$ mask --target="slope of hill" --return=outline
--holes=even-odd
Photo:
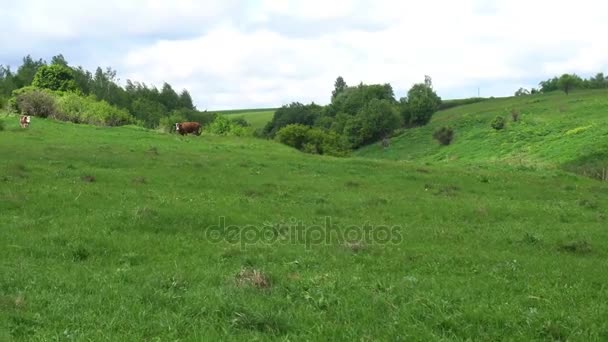
[[[251,124],[252,129],[260,129],[264,127],[268,122],[272,120],[275,110],[265,110],[263,111],[237,112],[238,113],[223,114],[220,112],[219,114],[225,115],[229,115],[230,119],[240,118],[244,119]]]
[[[369,146],[356,152],[360,156],[398,160],[406,160],[423,162],[467,164],[490,163],[509,164],[527,167],[560,167],[598,178],[604,168],[608,169],[608,90],[575,91],[569,95],[559,92],[549,94],[489,100],[480,103],[462,106],[438,112],[428,126],[408,130],[403,134],[392,139],[390,148],[383,150],[379,145]],[[433,132],[441,126],[451,126],[455,131],[455,139],[451,146],[442,147],[432,138]],[[506,128],[498,132],[489,125],[498,114],[508,120]],[[512,122],[511,113],[514,110],[520,113],[518,122]]]
[[[607,213],[608,185],[557,170],[535,170],[436,162],[447,152],[418,144],[408,158],[433,162],[429,165],[393,160],[343,159],[303,154],[276,143],[248,138],[167,135],[133,127],[105,128],[35,119],[28,130],[18,128],[16,117],[0,117],[7,127],[0,135],[0,340],[216,340],[220,339],[333,340],[607,340],[608,273],[603,271],[608,253]],[[467,118],[478,127],[465,134],[489,137],[499,134],[484,131],[487,119],[511,103],[496,102],[491,113]],[[478,150],[477,158],[493,155],[489,146],[460,147],[465,138],[461,134],[449,153],[465,160],[475,160],[467,151]],[[539,101],[534,112],[522,114],[527,128],[539,133],[553,111],[542,112]],[[532,163],[568,159],[546,147],[542,152],[530,151],[523,156]],[[433,129],[427,128],[396,140],[389,153],[400,159],[397,147],[408,139],[422,142]],[[578,134],[562,135],[571,138],[574,146],[586,146],[582,137],[604,128],[593,126]],[[440,114],[432,125],[455,122],[463,114],[457,110]],[[564,102],[568,111],[584,105],[573,97]],[[603,103],[597,96],[587,106]],[[546,144],[562,144],[558,139],[549,139]],[[544,145],[531,138],[525,144]],[[576,128],[564,122],[563,131]],[[496,157],[508,158],[507,150]]]

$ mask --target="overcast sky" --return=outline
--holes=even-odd
[[[0,0],[0,16],[3,26],[0,32],[0,64],[18,66],[22,57],[28,54],[48,60],[61,52],[71,65],[81,65],[92,71],[97,65],[114,67],[122,81],[130,79],[160,86],[166,80],[178,90],[189,89],[199,109],[273,107],[294,101],[328,103],[335,78],[341,74],[349,85],[364,83],[391,83],[398,97],[403,96],[412,83],[424,81],[424,75],[431,75],[436,90],[443,99],[476,96],[479,88],[482,96],[509,96],[520,87],[533,87],[550,76],[568,72],[586,76],[601,71],[608,72],[608,1],[516,0],[445,0],[405,1],[317,0],[298,1],[284,0],[219,1],[173,0],[140,1],[136,0],[18,0]]]

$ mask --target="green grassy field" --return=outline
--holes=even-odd
[[[250,138],[168,135],[132,127],[104,128],[34,119],[29,130],[19,129],[16,118],[0,116],[6,127],[0,137],[0,341],[43,341],[47,340],[110,341],[293,340],[365,340],[450,341],[480,340],[601,341],[608,340],[608,274],[605,263],[608,253],[608,184],[554,168],[585,154],[581,149],[599,145],[605,127],[601,125],[604,94],[576,95],[490,101],[440,112],[429,127],[405,133],[386,152],[372,145],[355,158],[336,158],[304,154],[274,142]],[[522,105],[522,125],[499,133],[487,129],[491,118],[514,104]],[[427,136],[442,123],[455,124],[457,136],[453,146],[441,149]]]
[[[507,164],[535,168],[561,168],[597,177],[604,168],[608,169],[608,89],[594,91],[580,91],[567,95],[561,92],[539,95],[491,100],[475,104],[458,107],[437,113],[428,126],[408,130],[403,134],[392,139],[391,148],[384,150],[377,144],[357,151],[356,155],[365,157],[447,164]],[[455,131],[455,139],[451,146],[441,147],[432,137],[434,131],[441,126],[451,126]],[[506,129],[496,132],[489,124],[498,115],[505,117],[508,121]],[[511,115],[512,109],[520,113],[519,122],[512,122]]]
[[[242,118],[251,124],[251,128],[254,130],[263,128],[267,123],[271,121],[274,115],[275,110],[266,110],[262,111],[238,112],[237,113],[223,114],[224,115],[229,115],[230,118]]]

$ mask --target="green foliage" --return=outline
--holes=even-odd
[[[514,95],[517,96],[524,96],[532,94],[530,92],[530,91],[524,88],[519,88],[515,93]]]
[[[5,129],[5,125],[3,120],[1,118],[0,121],[0,131],[3,131]]]
[[[22,65],[18,68],[16,73],[14,77],[14,81],[16,86],[15,89],[20,88],[30,86],[38,69],[46,64],[42,59],[36,61],[29,55],[28,55],[22,59]]]
[[[283,106],[276,111],[272,120],[264,128],[265,135],[269,137],[274,137],[279,130],[284,127],[291,124],[301,124],[309,126],[313,125],[317,117],[319,117],[322,109],[322,107],[313,103],[306,105],[296,102],[295,102],[288,105]]]
[[[339,95],[348,87],[342,76],[339,76],[336,80],[334,84],[334,89],[332,92],[332,101]]]
[[[377,84],[367,85],[361,84],[355,87],[347,87],[341,91],[332,101],[332,102],[328,107],[324,115],[333,117],[339,113],[343,113],[353,116],[357,115],[361,109],[373,99],[382,100],[386,100],[392,103],[396,103],[393,90],[391,84]]]
[[[434,132],[433,137],[442,145],[449,145],[452,143],[454,136],[454,131],[452,128],[448,127],[442,127],[440,128]]]
[[[505,128],[506,124],[506,120],[501,116],[497,116],[492,122],[490,126],[496,130],[501,130]]]
[[[52,92],[46,90],[33,87],[25,87],[27,88],[22,88],[13,92],[13,97],[10,103],[11,110],[22,115],[29,115],[44,118],[54,116],[57,111],[55,99]]]
[[[284,144],[295,148],[301,150],[305,144],[308,140],[308,132],[312,127],[300,124],[290,124],[280,129],[277,133],[276,138],[279,142]]]
[[[571,74],[564,74],[559,78],[558,83],[558,87],[567,94],[569,94],[571,90],[577,87],[580,87],[583,83],[582,79],[578,76],[574,74],[570,75]]]
[[[387,100],[372,99],[361,109],[357,115],[348,119],[344,127],[343,133],[351,144],[351,148],[356,148],[376,141],[388,135],[401,126],[401,119],[394,104]]]
[[[55,91],[73,91],[77,89],[77,86],[71,69],[66,66],[55,64],[46,66],[46,65],[40,67],[35,74],[32,85],[39,88],[52,90]]]
[[[67,93],[57,98],[57,104],[58,110],[55,116],[59,120],[103,126],[118,126],[131,124],[135,123],[135,119],[125,110],[111,105],[105,101],[97,101],[94,96],[83,97],[73,93]]]
[[[190,94],[185,88],[180,94],[179,97],[178,104],[178,108],[180,108],[190,110],[194,110],[195,106],[193,105],[193,101]]]
[[[328,131],[318,128],[314,128],[300,124],[291,124],[278,131],[275,139],[284,144],[293,147],[306,153],[317,154],[323,154],[335,156],[346,156],[348,153],[348,149],[343,138],[333,131]]]
[[[144,97],[140,97],[135,100],[132,105],[132,112],[135,118],[143,122],[144,127],[149,128],[155,128],[159,125],[161,117],[167,116],[167,110],[165,106],[161,103]]]
[[[214,120],[206,129],[206,131],[212,134],[226,136],[244,136],[246,133],[245,129],[241,126],[236,124],[230,119],[223,115],[217,115]]]
[[[415,84],[409,91],[406,98],[402,98],[400,102],[402,115],[404,124],[408,127],[419,126],[425,125],[430,121],[432,116],[438,109],[442,99],[433,90],[430,78],[427,76],[424,83]]]

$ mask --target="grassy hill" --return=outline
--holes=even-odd
[[[377,145],[358,150],[356,154],[364,157],[448,164],[509,164],[532,168],[562,168],[595,177],[601,176],[602,168],[608,168],[608,90],[603,90],[574,92],[569,95],[559,92],[549,94],[490,100],[437,112],[428,126],[405,131],[405,133],[392,139],[391,147],[385,151]],[[441,126],[451,126],[455,131],[455,139],[451,146],[442,147],[432,138],[433,132]],[[489,125],[498,114],[508,119],[506,130],[496,131]],[[512,109],[520,113],[519,122],[512,122],[511,116]]]
[[[220,114],[224,115],[228,115],[232,118],[242,118],[251,124],[252,129],[258,129],[262,128],[270,121],[271,121],[274,115],[275,110],[270,110],[255,111],[243,112],[238,112],[227,114],[222,114],[220,111]]]
[[[562,97],[555,95],[482,103],[440,113],[430,127],[414,130],[395,140],[387,152],[370,147],[360,154],[387,159],[337,158],[303,154],[274,142],[245,138],[161,134],[134,127],[105,128],[35,119],[28,130],[19,129],[16,118],[0,116],[6,127],[0,134],[0,340],[28,341],[59,339],[88,340],[262,340],[561,340],[584,341],[608,339],[607,272],[603,272],[608,254],[608,185],[554,168],[519,168],[519,160],[532,165],[559,165],[576,158],[583,148],[599,145],[587,136],[601,137],[605,129],[598,109],[605,103],[600,92]],[[487,128],[492,117],[528,100],[520,123],[498,134]],[[453,146],[440,149],[429,139],[434,126],[454,123],[458,134]]]

